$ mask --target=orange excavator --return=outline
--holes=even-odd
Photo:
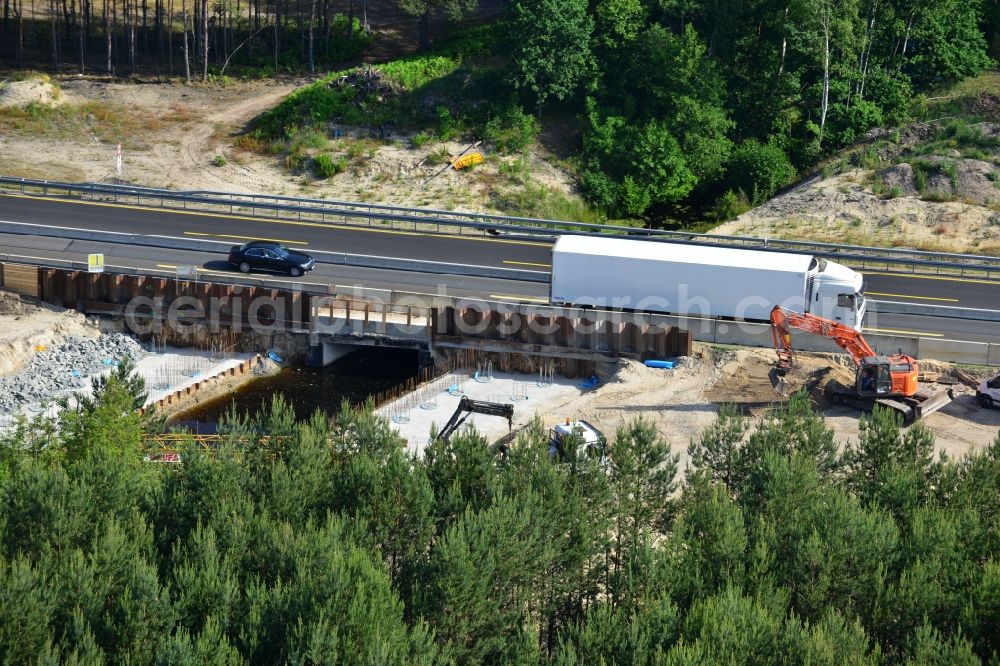
[[[804,331],[830,339],[852,356],[857,369],[854,387],[847,387],[833,381],[827,387],[827,396],[833,403],[848,405],[869,411],[877,404],[894,410],[902,416],[903,423],[907,425],[940,409],[951,402],[953,395],[951,387],[942,388],[933,383],[920,381],[919,365],[916,359],[905,354],[878,355],[869,345],[862,334],[851,327],[810,314],[797,313],[776,305],[771,312],[772,333],[778,357],[777,374],[783,377],[794,364],[791,329]]]

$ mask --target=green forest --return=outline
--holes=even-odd
[[[501,457],[471,430],[430,446],[422,459],[409,458],[388,424],[364,408],[298,422],[280,400],[254,418],[228,418],[227,443],[212,452],[188,445],[179,464],[143,462],[144,419],[134,411],[144,388],[123,369],[98,384],[94,398],[61,412],[56,422],[23,422],[0,442],[0,661],[9,664],[708,664],[996,664],[1000,658],[1000,437],[983,452],[954,461],[936,457],[932,436],[919,425],[902,432],[887,412],[864,419],[859,440],[839,452],[830,431],[802,395],[753,422],[728,408],[688,449],[689,463],[682,465],[650,425],[638,419],[612,435],[604,456],[579,455],[568,445],[564,457],[550,460],[545,433],[537,422]]]
[[[533,140],[541,127],[570,128],[576,138],[571,163],[581,191],[596,208],[615,218],[662,218],[679,209],[726,220],[767,198],[834,151],[863,139],[873,130],[893,127],[927,115],[928,97],[993,65],[990,53],[997,53],[1000,6],[994,1],[835,0],[727,1],[707,0],[512,0],[498,24],[460,30],[429,52],[382,66],[385,83],[375,89],[336,85],[354,70],[338,71],[299,91],[260,120],[248,139],[294,151],[296,136],[336,123],[410,126],[447,138],[461,133],[503,152],[519,151]]]

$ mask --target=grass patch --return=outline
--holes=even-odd
[[[525,185],[529,183],[531,179],[532,170],[530,161],[526,155],[521,155],[517,159],[507,160],[499,162],[497,169],[498,173],[512,182],[518,185]]]
[[[342,155],[335,159],[331,155],[323,153],[314,157],[312,161],[314,174],[320,178],[329,178],[346,170],[348,166],[348,162],[346,157]]]
[[[953,192],[957,185],[957,167],[953,160],[944,159],[936,161],[932,161],[924,159],[914,159],[909,162],[913,170],[914,184],[923,199],[933,201],[947,201],[953,198],[950,193],[928,191],[930,177],[939,174],[947,176]]]
[[[607,218],[603,213],[580,198],[571,196],[540,185],[530,185],[515,191],[494,195],[493,200],[494,206],[508,215],[526,217],[595,224],[604,224],[608,222]],[[627,226],[642,226],[640,223]]]
[[[974,98],[983,93],[995,93],[1000,87],[1000,71],[986,71],[975,77],[968,78],[948,88],[930,96],[927,103],[929,110],[936,110],[947,109],[957,101]]]
[[[410,141],[411,147],[418,149],[422,147],[432,140],[433,136],[429,132],[421,131],[411,137]]]
[[[104,142],[112,143],[121,142],[127,150],[145,147],[144,139],[147,134],[161,129],[164,121],[156,115],[142,112],[122,105],[96,101],[90,101],[79,104],[65,104],[57,107],[33,102],[23,107],[0,107],[0,131],[16,132],[23,136],[42,136],[59,139],[92,135]]]
[[[290,138],[287,145],[287,149],[291,152],[296,152],[304,150],[323,150],[327,148],[329,144],[329,140],[324,133],[313,129],[299,131],[295,131]]]
[[[1000,147],[1000,137],[984,134],[981,128],[967,119],[960,118],[950,120],[936,131],[933,137],[919,146],[913,151],[913,155],[935,155],[950,156],[952,151],[956,150],[964,156],[979,159],[987,159],[991,156],[993,151]]]
[[[427,161],[432,164],[443,164],[450,163],[452,159],[451,155],[446,146],[442,146],[430,153],[427,157]]]
[[[879,144],[875,144],[867,147],[865,150],[857,152],[851,155],[851,162],[856,166],[862,169],[869,170],[874,170],[882,167],[882,160],[879,156],[878,152]]]

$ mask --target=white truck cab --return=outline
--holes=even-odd
[[[977,390],[977,399],[981,406],[985,408],[991,408],[995,406],[1000,406],[1000,374],[991,379],[982,381]]]
[[[865,287],[862,274],[835,262],[817,259],[814,273],[809,276],[812,281],[811,298],[807,311],[848,326],[860,332],[866,310]]]

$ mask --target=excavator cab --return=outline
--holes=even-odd
[[[893,394],[893,384],[889,359],[884,356],[869,356],[861,359],[858,366],[856,391],[859,396],[870,397],[885,397]]]

